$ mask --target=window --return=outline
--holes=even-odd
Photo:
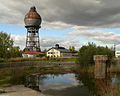
[[[58,52],[48,52],[48,54],[58,54]]]
[[[51,52],[48,52],[49,55]]]

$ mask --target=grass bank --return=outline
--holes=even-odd
[[[37,57],[35,58],[16,58],[4,59],[0,58],[0,63],[5,63],[14,62],[18,62],[31,61],[38,61],[51,62],[72,62],[76,61],[76,58],[75,57],[71,58],[48,58],[44,57],[44,58]]]
[[[76,73],[94,73],[94,66],[81,67],[79,65],[77,66],[76,67],[74,71]]]
[[[112,65],[110,69],[109,69],[111,73],[120,73],[120,66],[116,66]]]
[[[64,74],[66,72],[64,68],[60,66],[56,65],[49,67],[42,67],[44,68],[38,67],[32,67],[34,66],[28,67],[20,67],[6,68],[1,68],[0,71],[0,87],[7,87],[12,85],[21,84],[25,84],[26,82],[26,78],[27,76],[35,73],[36,75],[36,73],[43,74],[57,74],[62,73]]]

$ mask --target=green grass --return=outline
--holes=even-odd
[[[0,94],[3,93],[7,93],[3,88],[1,91],[0,89]]]
[[[85,67],[81,67],[79,65],[77,66],[76,67],[76,68],[75,72],[80,73],[85,73],[83,72],[88,73],[94,73],[94,66],[90,66],[83,68]]]
[[[12,70],[9,68],[1,68],[0,71],[0,87],[9,86],[11,85],[11,80]]]
[[[76,61],[76,58],[51,58],[47,59],[49,58],[43,58],[38,57],[34,58],[29,58],[31,59],[27,58],[17,58],[5,59],[1,59],[0,57],[0,63],[4,63],[13,62],[19,62],[32,61],[42,61],[47,62],[45,61],[50,62],[69,62]]]
[[[54,65],[50,67],[41,67],[43,68],[37,67],[31,67],[33,66],[29,67],[28,66],[22,67],[8,68],[1,68],[0,71],[0,87],[5,87],[18,84],[24,84],[26,81],[26,76],[30,75],[32,72],[32,74],[35,73],[47,74],[50,73],[48,74],[55,73],[64,72],[63,68],[57,65]]]
[[[7,76],[7,78],[0,80],[0,85],[4,84],[8,84],[11,83],[11,78],[8,78]]]
[[[118,66],[111,66],[111,68],[109,69],[111,73],[120,73],[120,67]]]

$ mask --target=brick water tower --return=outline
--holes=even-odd
[[[39,34],[39,29],[41,28],[40,24],[41,26],[41,21],[42,21],[41,17],[37,12],[35,7],[33,7],[35,6],[31,7],[29,12],[25,15],[24,21],[25,23],[25,27],[27,30],[26,42],[26,46],[23,53],[23,57],[34,57],[40,54],[42,54],[41,51],[40,47]]]

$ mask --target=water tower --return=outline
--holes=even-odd
[[[34,55],[39,54],[40,54],[41,50],[40,48],[39,33],[39,28],[41,27],[40,24],[41,26],[41,21],[42,21],[41,17],[37,12],[35,7],[33,7],[35,6],[31,7],[29,12],[25,15],[24,21],[25,23],[25,27],[27,30],[26,45],[25,50],[24,48],[24,53],[22,54],[30,54],[28,55],[33,54],[31,55],[36,54]]]

